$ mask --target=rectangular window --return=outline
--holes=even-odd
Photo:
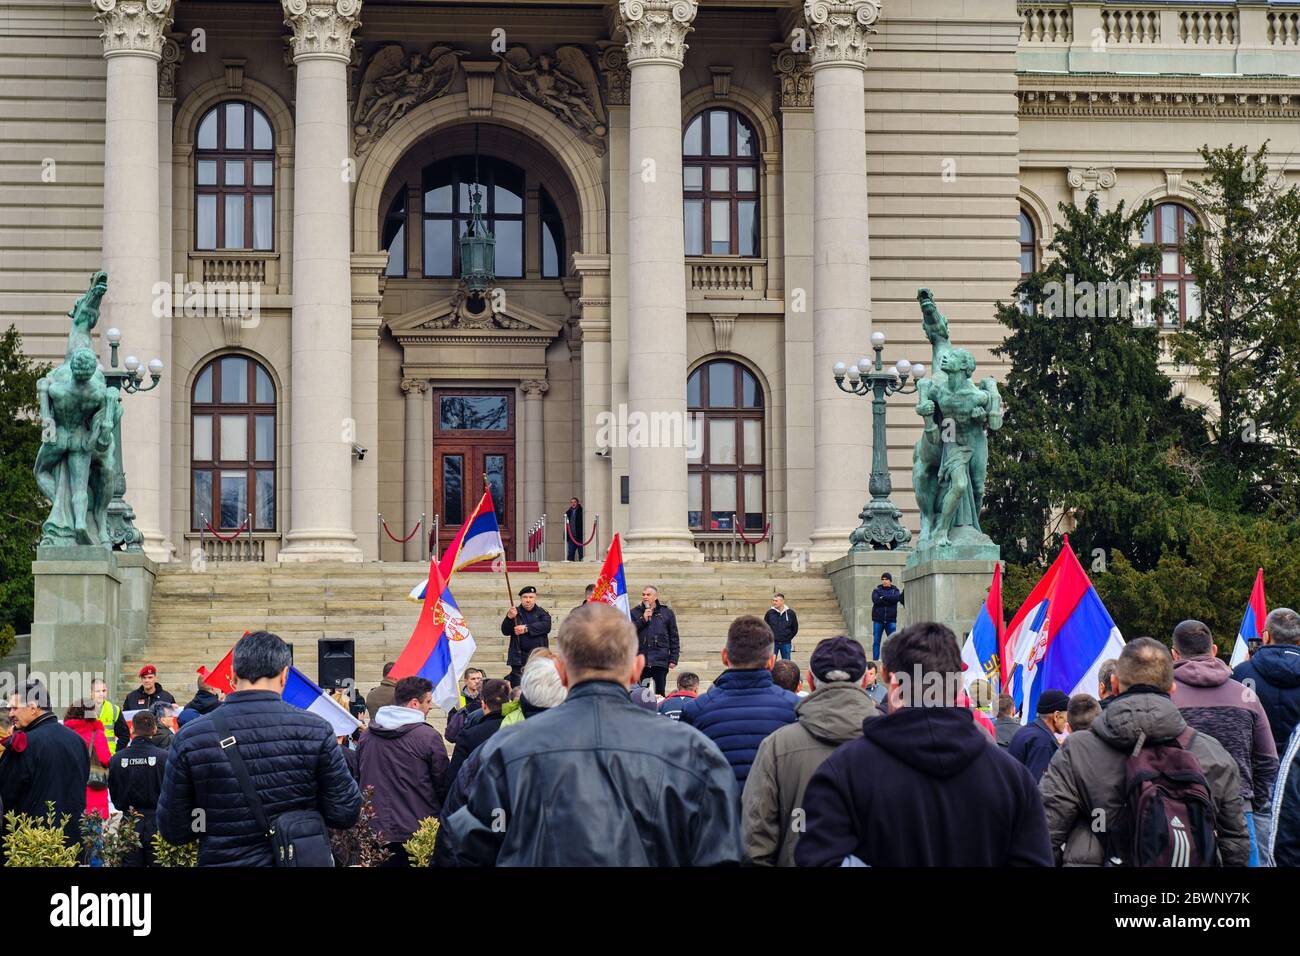
[[[743,477],[744,510],[744,530],[749,531],[762,531],[765,523],[762,489],[763,479],[761,474],[747,473]]]
[[[207,523],[213,520],[212,505],[212,473],[208,471],[194,471],[193,476],[192,511],[192,526],[198,529],[204,529]]]
[[[212,429],[213,425],[212,416],[208,415],[195,415],[193,419],[193,437],[192,441],[193,447],[192,456],[195,461],[212,461]]]
[[[685,190],[694,191],[698,191],[703,189],[703,169],[699,166],[686,166],[683,170],[683,185]]]
[[[736,473],[715,474],[709,474],[710,512],[709,531],[732,531],[733,516],[736,511],[737,503]]]
[[[230,249],[245,249],[244,238],[244,195],[225,195],[224,200],[224,235],[223,248]]]
[[[270,161],[255,161],[253,164],[253,186],[269,186],[273,185],[273,163]]]
[[[221,385],[220,392],[222,404],[246,404],[248,400],[247,360],[239,356],[230,356],[220,359]]]
[[[751,200],[743,200],[737,202],[738,218],[739,255],[744,256],[756,256],[758,247],[758,225],[755,213],[757,203]]]
[[[494,395],[445,395],[440,398],[439,425],[441,430],[507,431],[509,426],[509,403],[506,396]]]
[[[1177,216],[1175,210],[1166,208],[1162,213],[1160,217],[1161,223],[1161,245],[1174,245],[1178,243],[1177,226]]]
[[[423,271],[426,276],[448,276],[452,275],[453,221],[426,219],[424,223],[424,236]]]
[[[216,248],[217,232],[217,195],[198,195],[196,208],[197,218],[196,226],[197,248],[201,250],[212,250]]]
[[[248,474],[243,471],[222,471],[220,478],[220,510],[221,522],[219,528],[230,529],[238,528],[246,522],[248,515]]]
[[[718,362],[708,365],[709,389],[709,406],[714,408],[721,407],[728,408],[736,406],[735,376],[735,369],[731,364],[724,362]]]
[[[228,103],[226,109],[226,125],[225,148],[229,150],[243,150],[245,146],[245,108],[243,104],[237,103]]]
[[[442,490],[442,524],[447,527],[456,527],[464,522],[463,492],[463,455],[445,455],[443,459]]]
[[[197,163],[196,183],[199,185],[216,185],[216,171],[217,165],[215,161],[209,160],[202,160]]]
[[[709,420],[709,463],[713,465],[736,465],[736,419],[729,418],[723,419],[715,418]]]
[[[697,472],[688,474],[688,523],[689,527],[697,529],[702,527],[701,521],[702,509],[702,483],[703,475]]]
[[[685,250],[686,255],[703,255],[704,250],[703,239],[703,202],[693,200],[684,202]]]
[[[731,253],[730,230],[731,226],[730,217],[730,201],[715,200],[710,202],[710,253],[716,255],[725,255]]]
[[[255,459],[259,461],[272,461],[275,457],[275,437],[274,416],[266,415],[257,415],[256,419],[255,450]]]
[[[496,238],[495,251],[496,275],[502,277],[523,277],[523,222],[519,220],[498,220],[493,223],[493,232]]]
[[[749,166],[741,166],[736,169],[737,175],[737,192],[752,192],[756,191],[756,172],[755,167]]]
[[[496,517],[498,524],[503,530],[506,526],[506,457],[502,455],[485,455],[484,460],[484,468],[491,493]]]
[[[745,419],[742,424],[744,449],[743,454],[743,462],[747,465],[755,465],[762,464],[762,422],[756,419]]]
[[[1176,274],[1179,272],[1178,251],[1165,251],[1162,254],[1161,273],[1166,274]]]
[[[248,456],[248,440],[247,429],[248,419],[246,415],[221,415],[220,420],[220,460],[227,462],[247,461]]]
[[[710,190],[714,192],[727,193],[730,189],[730,168],[723,166],[710,168]]]
[[[240,185],[244,185],[245,171],[245,164],[243,160],[227,160],[224,164],[225,169],[224,174],[224,185],[229,186]]]
[[[272,209],[273,197],[266,195],[255,195],[253,199],[253,224],[254,236],[253,249],[261,251],[270,251],[273,245],[272,239],[273,223]]]
[[[273,529],[275,524],[275,483],[273,470],[265,469],[256,471],[256,491],[254,515],[254,525],[256,529],[263,530]]]
[[[730,151],[730,144],[728,131],[729,121],[729,113],[724,110],[714,110],[709,112],[709,154],[717,156],[727,156]]]

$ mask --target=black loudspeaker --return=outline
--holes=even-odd
[[[355,680],[355,641],[351,639],[318,639],[318,668],[319,684],[325,691],[345,686],[351,687]]]

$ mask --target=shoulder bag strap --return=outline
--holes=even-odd
[[[274,834],[274,830],[267,819],[263,805],[252,782],[248,769],[236,745],[236,739],[230,731],[225,715],[217,708],[210,715],[219,735],[219,745],[229,761],[238,783],[259,827],[269,840]]]

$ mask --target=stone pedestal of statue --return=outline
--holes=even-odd
[[[32,566],[35,580],[35,601],[32,627],[30,675],[39,677],[50,691],[52,707],[60,717],[63,709],[80,697],[90,695],[92,679],[102,676],[108,683],[111,697],[115,697],[121,654],[120,618],[123,576],[117,560],[120,556],[101,546],[40,546]]]
[[[984,603],[998,560],[994,557],[989,559],[927,560],[908,564],[902,571],[902,585],[905,595],[908,622],[933,621],[946,625],[953,631],[959,643],[963,643]]]
[[[830,579],[844,617],[848,635],[863,644],[869,654],[872,650],[873,634],[871,593],[880,583],[881,574],[889,572],[896,584],[901,585],[900,576],[910,552],[902,550],[856,550],[825,564],[824,569]],[[910,621],[919,620],[910,610],[911,594],[905,596],[907,604],[898,606],[897,627],[901,629]]]

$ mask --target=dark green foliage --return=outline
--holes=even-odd
[[[36,384],[38,379],[48,372],[49,366],[34,364],[23,354],[21,335],[11,325],[0,337],[0,626],[11,624],[20,634],[30,630],[33,610],[33,584],[31,565],[41,533],[40,524],[48,512],[49,504],[36,487],[33,469],[41,440]]]

